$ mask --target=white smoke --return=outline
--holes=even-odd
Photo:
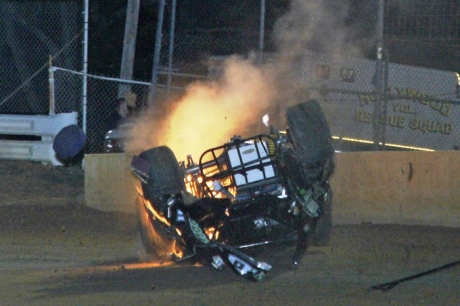
[[[218,80],[191,83],[187,88],[184,95],[177,101],[171,103],[166,107],[166,111],[158,113],[150,112],[139,118],[132,132],[132,139],[127,146],[128,151],[136,153],[154,146],[167,145],[175,152],[177,157],[181,159],[190,153],[199,154],[206,149],[225,143],[234,135],[242,135],[250,133],[246,129],[248,125],[261,120],[262,112],[268,109],[276,94],[269,75],[265,74],[265,70],[255,66],[252,61],[234,56],[226,60],[224,66],[224,75]],[[167,120],[160,120],[167,115]]]
[[[334,60],[339,61],[344,58],[362,56],[362,50],[368,48],[372,42],[369,38],[362,35],[363,31],[361,23],[357,24],[351,20],[351,13],[358,13],[350,8],[350,1],[336,0],[329,1],[321,0],[292,0],[289,12],[279,19],[276,23],[274,31],[274,37],[278,49],[278,53],[288,56],[305,54],[307,50],[312,50],[322,55],[326,55],[330,57]],[[361,3],[359,9],[360,14],[372,12],[372,5]]]
[[[354,27],[347,27],[346,21],[350,13],[348,1],[302,0],[293,0],[287,13],[277,21],[272,34],[278,48],[276,56],[262,65],[255,65],[253,61],[234,56],[225,61],[223,76],[216,80],[193,83],[187,87],[184,95],[177,101],[159,104],[138,119],[132,133],[132,139],[127,146],[128,151],[137,153],[155,146],[167,145],[175,152],[179,160],[183,160],[187,154],[191,153],[196,156],[209,148],[225,143],[232,136],[238,134],[249,136],[255,134],[252,130],[265,112],[277,104],[280,115],[285,107],[294,103],[302,102],[309,98],[311,93],[307,90],[307,86],[298,75],[298,66],[303,56],[310,50],[326,54],[338,62],[341,58],[361,56],[363,44],[369,43],[366,39],[360,40],[360,45],[355,45],[361,29]]]

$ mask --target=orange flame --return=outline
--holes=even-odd
[[[253,65],[250,61],[232,57],[226,61],[223,78],[218,81],[196,82],[187,87],[185,95],[178,101],[170,104],[165,108],[160,107],[149,112],[139,118],[131,132],[131,140],[127,145],[127,151],[137,153],[155,146],[167,145],[174,151],[179,160],[191,153],[197,158],[206,149],[225,143],[234,135],[247,135],[249,125],[260,124],[263,112],[268,108],[275,95],[275,91],[269,80],[265,71]]]

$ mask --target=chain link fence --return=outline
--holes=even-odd
[[[262,6],[263,1],[252,1],[253,9],[245,15],[257,22],[249,23],[243,20],[233,27],[235,9],[227,8],[227,18],[222,18],[220,24],[211,18],[203,18],[202,29],[208,29],[207,34],[214,27],[238,29],[247,34],[242,36],[226,32],[226,38],[215,44],[213,36],[206,37],[205,42],[193,49],[218,56],[206,57],[208,66],[214,75],[218,75],[226,54],[246,54],[251,51],[257,51],[257,41],[265,41],[263,52],[275,51],[278,55],[266,57],[265,62],[283,58],[284,70],[289,70],[289,79],[300,78],[302,84],[287,84],[296,87],[296,91],[310,91],[303,97],[314,97],[320,100],[326,112],[338,147],[345,149],[376,149],[372,144],[375,136],[377,88],[376,71],[379,1],[356,0],[352,1],[271,1]],[[386,0],[384,4],[382,38],[383,48],[381,106],[381,130],[378,139],[385,149],[406,149],[451,150],[459,147],[460,131],[460,76],[455,72],[460,70],[460,2],[452,0],[429,1],[425,0]],[[264,33],[257,33],[258,23],[262,22],[262,17],[256,15],[264,10],[267,16]],[[188,58],[190,51],[179,49],[179,58]],[[240,43],[230,43],[236,38]],[[318,56],[311,56],[307,49]],[[214,7],[215,12],[222,12]]]
[[[81,86],[83,83],[83,76],[86,76],[87,91],[86,104],[86,114],[80,113],[79,120],[79,124],[83,126],[82,118],[86,117],[86,132],[87,138],[86,149],[85,153],[100,153],[104,152],[103,144],[105,135],[109,130],[111,115],[117,111],[118,103],[118,91],[120,86],[124,87],[129,93],[134,93],[136,98],[132,113],[134,117],[147,109],[150,83],[143,81],[124,80],[112,77],[100,76],[92,75],[58,67],[53,67],[54,85],[54,98],[56,102],[56,112],[63,112],[76,102],[79,103],[83,100]],[[165,85],[157,85],[158,97],[166,99],[167,95],[179,95],[183,92],[183,88],[179,87],[173,87],[168,91]]]
[[[175,64],[181,66],[185,72],[195,73],[197,70],[205,68],[206,62],[209,56],[216,56],[234,54],[246,54],[252,51],[257,51],[261,49],[261,34],[261,19],[263,17],[264,33],[268,28],[272,28],[276,18],[281,15],[273,12],[283,6],[286,10],[286,1],[270,1],[268,6],[260,7],[263,2],[259,0],[238,2],[226,1],[214,1],[200,0],[191,2],[178,0],[177,4],[174,31],[174,58]],[[166,65],[168,58],[169,36],[171,29],[170,19],[172,12],[171,1],[166,1],[164,31],[161,57],[161,63]],[[200,63],[205,65],[197,68]]]
[[[149,83],[132,81],[122,81],[115,78],[89,75],[85,75],[87,87],[86,108],[86,115],[80,112],[79,121],[79,125],[83,126],[82,119],[86,116],[86,134],[87,136],[86,153],[99,153],[103,152],[103,147],[104,137],[108,129],[109,122],[111,114],[116,111],[119,85],[127,85],[137,97],[135,111],[141,111],[145,105],[148,94]],[[56,103],[56,111],[59,112],[71,105],[77,100],[81,105],[83,99],[81,90],[83,82],[83,74],[77,71],[62,69],[58,67],[54,67],[54,78],[55,86],[54,95]]]
[[[0,103],[0,114],[49,114],[49,89],[48,70],[50,59],[57,65],[70,69],[78,69],[81,64],[82,1],[11,1],[5,0],[0,2],[0,13],[2,17],[0,21],[0,33],[4,34],[0,39]],[[75,111],[80,109],[80,100],[75,97],[70,104],[65,106],[61,111]]]
[[[391,62],[451,71],[460,71],[460,2],[453,0],[439,0],[435,1],[423,0],[407,0],[403,1],[393,0],[385,0],[386,4],[385,9],[384,31],[385,43],[389,58]]]
[[[451,150],[460,147],[460,98],[458,91],[459,75],[453,72],[391,63],[385,63],[384,68],[385,82],[385,92],[382,98],[382,123],[383,129],[381,142],[386,145],[386,149],[398,148],[403,149],[414,149]],[[364,148],[371,149],[374,134],[373,125],[375,121],[375,61],[363,59],[350,59],[338,61],[326,57],[310,56],[305,58],[298,68],[301,72],[303,81],[312,96],[319,100],[325,112],[333,135],[337,142],[337,147],[345,150],[353,149],[350,144],[355,143],[354,148]]]
[[[297,58],[284,66],[298,81],[296,90],[309,92],[307,96],[318,98],[325,109],[334,135],[339,142],[354,140],[372,142],[376,92],[375,79],[376,37],[378,1],[362,0],[337,1],[265,0],[242,1],[178,1],[176,12],[173,62],[172,87],[181,89],[197,79],[191,75],[208,76],[210,71],[229,55],[238,54],[246,56],[250,53],[263,54],[275,53],[280,57]],[[383,35],[384,48],[383,67],[383,130],[381,142],[389,145],[443,150],[458,147],[460,125],[458,77],[453,71],[460,71],[460,3],[456,0],[385,0]],[[0,40],[1,53],[8,55],[0,57],[3,81],[0,85],[0,113],[43,114],[48,112],[48,56],[53,54],[53,64],[57,67],[77,71],[80,64],[80,35],[82,31],[81,1],[1,1],[0,6],[4,17],[0,24],[0,28],[5,34]],[[146,103],[149,84],[88,75],[86,105],[88,153],[102,152],[105,122],[115,107],[119,84],[127,84],[137,96],[137,107],[140,112]],[[55,84],[56,112],[80,111],[80,123],[83,117],[82,74],[57,69],[54,76]],[[137,45],[135,69],[148,79],[150,73],[155,29],[140,28]],[[160,67],[166,67],[170,58],[168,52],[172,9],[171,2],[167,0],[161,46]],[[90,3],[92,15],[103,11],[104,2],[95,0]],[[167,74],[159,74],[158,86],[166,86]],[[156,15],[149,13],[147,22],[154,28]],[[90,26],[90,31],[105,33],[103,25],[96,29]],[[94,35],[103,46],[104,35]],[[311,56],[306,50],[322,56]],[[117,14],[124,21],[124,12]],[[272,61],[268,55],[264,63]]]

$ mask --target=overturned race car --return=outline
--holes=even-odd
[[[292,240],[295,244],[292,260],[294,268],[298,265],[309,244],[324,245],[328,243],[332,223],[331,218],[332,191],[328,180],[334,170],[334,151],[332,147],[330,131],[321,108],[314,99],[288,108],[286,114],[288,129],[278,130],[271,126],[268,133],[246,138],[235,136],[228,143],[206,150],[196,162],[189,154],[186,161],[178,162],[173,152],[166,146],[152,148],[134,157],[131,163],[131,169],[143,183],[136,202],[136,208],[140,233],[146,251],[157,259],[179,261],[190,258],[199,261],[219,270],[228,265],[239,275],[258,281],[263,279],[272,266],[246,254],[243,250]]]

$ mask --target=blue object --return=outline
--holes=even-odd
[[[58,158],[66,160],[74,157],[84,148],[86,140],[86,136],[84,132],[76,125],[70,125],[63,128],[56,136],[53,143],[53,148]]]

